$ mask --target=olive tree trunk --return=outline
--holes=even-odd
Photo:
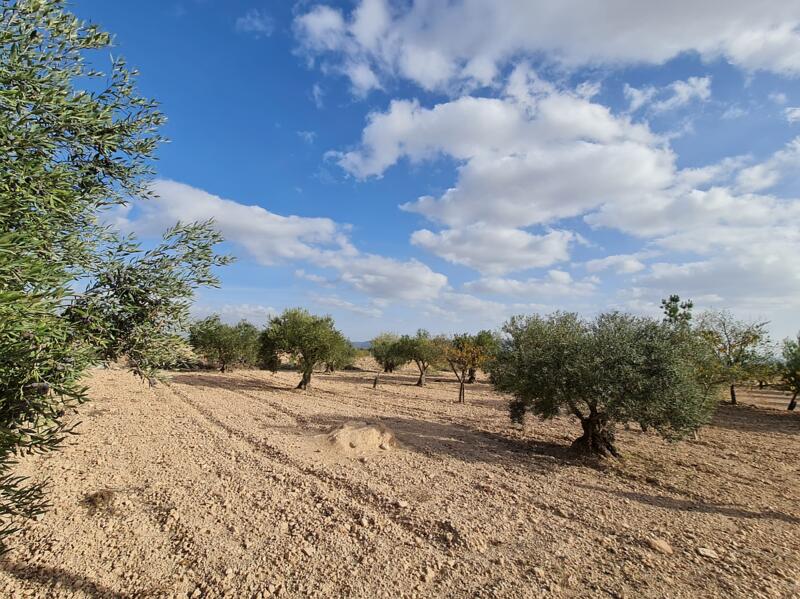
[[[799,392],[795,391],[791,400],[787,408],[790,411],[796,410],[795,409],[797,405],[797,399],[798,393]]]
[[[310,384],[311,380],[312,372],[310,371],[303,371],[301,380],[298,384],[296,388],[303,390],[307,389]]]
[[[467,381],[465,381],[469,384],[471,384],[475,383],[476,379],[476,369],[471,367],[468,371]]]
[[[737,405],[737,399],[736,395],[735,386],[736,385],[732,384],[730,386],[730,392],[731,404],[733,405]]]
[[[583,435],[574,441],[572,445],[573,449],[583,454],[599,456],[611,456],[618,458],[619,454],[614,444],[614,434],[613,427],[609,424],[605,415],[596,412],[592,412],[589,417],[582,417],[581,422],[583,430]]]

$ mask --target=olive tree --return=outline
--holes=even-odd
[[[459,383],[458,403],[463,403],[465,399],[465,386],[473,372],[484,363],[486,356],[484,347],[475,336],[465,334],[454,336],[445,350],[445,358]]]
[[[704,346],[697,337],[686,330],[653,320],[620,313],[604,313],[588,323],[574,314],[556,313],[550,316],[513,317],[503,328],[505,336],[490,369],[491,379],[497,390],[513,395],[510,406],[512,419],[521,423],[528,411],[543,418],[552,418],[564,411],[580,419],[583,433],[573,444],[574,449],[590,454],[619,456],[615,441],[615,425],[633,420],[644,423],[668,438],[680,438],[707,422],[714,404],[714,388],[706,382],[698,365],[703,361]]]
[[[165,233],[163,242],[144,252],[138,242],[130,238],[115,240],[98,258],[87,272],[89,285],[66,310],[65,317],[72,321],[86,341],[97,348],[98,357],[106,362],[125,358],[134,372],[154,384],[156,369],[168,367],[183,342],[182,333],[189,324],[189,310],[195,289],[201,286],[218,286],[218,280],[211,269],[229,262],[230,258],[214,254],[214,246],[222,241],[221,235],[213,229],[211,222],[187,224],[177,224]]]
[[[21,454],[56,450],[72,428],[64,419],[87,395],[81,379],[86,367],[112,348],[142,356],[149,353],[148,364],[159,361],[151,357],[160,351],[149,340],[115,339],[114,327],[108,327],[107,314],[97,311],[98,303],[82,296],[96,293],[105,284],[99,280],[104,249],[115,245],[114,237],[100,226],[98,215],[103,209],[149,196],[150,158],[161,139],[158,130],[164,119],[154,102],[135,93],[134,74],[120,58],[113,61],[107,74],[88,68],[86,55],[109,47],[111,36],[65,12],[63,0],[0,0],[0,541],[18,526],[21,518],[43,512],[47,504],[43,486],[13,474],[14,457]],[[171,320],[175,312],[155,311],[147,314]],[[143,298],[120,296],[122,304],[133,304]],[[169,323],[159,330],[173,330]],[[209,279],[191,284],[214,283]]]
[[[286,309],[281,315],[271,318],[267,327],[260,336],[260,361],[263,366],[274,371],[279,367],[281,355],[286,355],[295,362],[302,377],[296,388],[305,390],[310,384],[314,368],[334,358],[344,338],[334,325],[333,319],[329,316],[322,317],[314,315],[303,309]]]
[[[399,343],[400,337],[392,333],[381,333],[370,342],[370,352],[373,357],[383,369],[383,373],[392,373],[396,369],[407,363],[409,359],[401,353],[402,348]]]
[[[329,356],[324,360],[325,370],[326,373],[332,373],[340,369],[350,366],[354,363],[357,353],[355,348],[347,338],[336,330]]]
[[[731,404],[735,405],[737,401],[735,386],[743,381],[757,379],[765,364],[770,358],[771,353],[766,328],[767,322],[748,322],[735,319],[729,311],[707,311],[700,315],[695,330],[706,342],[715,355],[715,369],[719,382],[728,384]]]
[[[212,315],[192,324],[189,328],[189,342],[194,350],[212,364],[219,368],[221,372],[226,372],[236,365],[247,366],[255,366],[257,359],[260,332],[256,326],[244,320],[234,325],[223,323],[218,315]]]
[[[797,403],[797,398],[800,393],[800,332],[796,339],[786,339],[783,344],[782,359],[780,370],[781,379],[786,388],[792,393],[792,397],[788,406],[788,410],[795,410]]]
[[[414,361],[420,373],[416,386],[425,386],[427,372],[431,366],[439,366],[444,362],[445,352],[447,345],[447,341],[439,337],[431,337],[430,332],[420,328],[414,336],[405,335],[400,338],[398,350],[400,355],[407,361]]]
[[[500,340],[496,332],[486,330],[482,330],[473,336],[473,341],[481,350],[482,355],[481,360],[477,362],[469,368],[468,372],[467,383],[471,384],[475,383],[477,370],[486,367],[496,354],[499,348]]]

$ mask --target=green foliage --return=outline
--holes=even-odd
[[[401,353],[402,348],[399,343],[400,337],[392,333],[381,333],[372,340],[370,344],[370,353],[382,368],[385,373],[392,373],[396,369],[401,367],[410,360]]]
[[[403,335],[398,342],[398,353],[406,362],[413,361],[418,367],[420,375],[416,385],[424,387],[426,375],[430,367],[436,367],[444,365],[447,340],[441,337],[432,337],[428,331],[420,328],[415,336]]]
[[[706,343],[714,355],[712,376],[719,382],[729,384],[731,403],[736,404],[735,385],[743,381],[757,380],[771,358],[770,342],[766,330],[767,322],[746,322],[735,319],[731,313],[726,311],[713,312],[709,311],[702,314],[698,320],[696,328],[697,333]]]
[[[796,339],[786,339],[783,344],[782,359],[780,367],[780,374],[782,382],[788,390],[793,394],[788,409],[794,410],[796,406],[798,394],[800,394],[800,332],[798,335]]]
[[[512,318],[504,327],[505,338],[490,371],[493,384],[498,390],[512,395],[511,418],[520,423],[528,411],[544,418],[551,418],[564,411],[578,416],[585,432],[574,444],[575,448],[588,453],[618,455],[614,442],[614,426],[618,422],[637,421],[655,429],[668,438],[680,438],[708,421],[714,402],[714,387],[707,384],[698,365],[703,363],[704,344],[687,330],[649,319],[618,313],[601,314],[593,323],[584,321],[574,314],[557,313],[545,318],[537,316]]]
[[[71,430],[63,418],[87,397],[79,378],[99,353],[126,353],[143,369],[166,359],[166,336],[153,340],[140,335],[177,330],[167,321],[123,331],[101,304],[96,294],[112,293],[101,273],[109,273],[113,267],[97,250],[113,242],[113,237],[98,224],[99,210],[149,195],[150,158],[161,139],[157,130],[164,120],[153,101],[138,96],[133,86],[134,72],[127,70],[123,61],[115,59],[108,74],[93,71],[86,66],[86,54],[109,47],[109,35],[65,12],[63,0],[0,0],[0,541],[18,525],[20,517],[35,515],[47,507],[42,487],[12,474],[15,455],[54,450]],[[142,301],[142,294],[118,297],[114,310]],[[165,310],[155,309],[147,314],[170,319],[175,306]]]
[[[462,334],[454,336],[445,349],[445,358],[459,383],[459,396],[458,401],[462,403],[465,401],[465,384],[470,374],[483,366],[488,357],[485,349],[486,339],[482,339],[477,335]]]
[[[681,302],[679,295],[673,294],[667,299],[662,299],[661,304],[665,322],[673,325],[684,326],[688,326],[691,324],[693,304],[692,300],[688,300]]]
[[[254,367],[257,362],[259,342],[259,329],[251,323],[243,320],[235,325],[230,325],[223,323],[218,315],[213,315],[194,323],[189,328],[189,342],[196,352],[223,372],[230,370],[234,366]]]
[[[260,338],[259,360],[262,366],[275,371],[279,367],[281,355],[285,355],[295,362],[302,376],[297,388],[306,389],[310,383],[312,374],[315,367],[338,358],[343,350],[343,343],[350,344],[335,327],[333,319],[329,316],[321,317],[314,315],[303,309],[287,309],[279,316],[272,318]]]
[[[357,351],[347,338],[337,330],[332,343],[330,355],[324,361],[325,372],[330,373],[352,366],[357,356]]]
[[[98,348],[100,358],[105,361],[117,360],[124,357],[128,360],[134,372],[152,382],[157,369],[165,367],[183,342],[180,333],[188,323],[190,302],[197,286],[218,286],[218,281],[211,268],[230,262],[228,257],[215,255],[213,247],[223,240],[209,222],[185,225],[180,223],[166,233],[163,242],[151,250],[143,251],[138,243],[131,238],[115,239],[98,258],[88,273],[91,281],[87,289],[67,310],[66,315],[83,335],[87,343]]]

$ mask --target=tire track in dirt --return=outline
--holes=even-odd
[[[356,519],[361,518],[366,511],[374,511],[414,537],[429,544],[436,551],[445,551],[456,545],[468,545],[462,534],[449,521],[424,519],[415,513],[413,517],[401,514],[401,509],[394,500],[384,496],[365,485],[331,473],[323,469],[306,465],[290,456],[273,445],[247,432],[236,429],[219,418],[210,410],[193,401],[187,394],[166,382],[167,387],[181,400],[193,408],[211,424],[225,431],[230,435],[247,443],[273,461],[317,480],[325,486],[336,489],[364,509],[356,510],[349,506],[344,509]],[[330,498],[320,493],[318,499],[330,504]],[[373,513],[373,522],[378,520]]]
[[[493,452],[494,456],[500,454],[501,450],[513,452],[518,455],[524,452],[514,445],[514,440],[499,440],[494,437],[495,432],[482,429],[476,429],[450,418],[435,421],[461,430],[464,435],[456,440],[469,443],[471,435],[477,435],[497,445],[497,451]],[[211,384],[221,390],[264,404],[293,417],[298,424],[306,425],[312,422],[307,418],[290,410],[276,406],[273,401],[250,392],[226,387],[220,382]],[[427,415],[432,414],[421,409],[410,408],[400,409],[383,408],[383,416],[376,414],[376,404],[347,394],[336,394],[336,397],[345,397],[356,400],[365,408],[372,411],[376,418],[392,421],[396,418],[397,412],[416,420],[419,416],[406,410],[411,409],[420,414]],[[502,471],[503,475],[524,489],[529,481],[530,472],[522,466],[515,466],[495,461],[493,466]],[[429,459],[442,463],[447,461],[430,450],[420,446],[414,442],[404,440]],[[308,396],[331,403],[334,410],[339,410],[344,404],[337,400],[319,396],[307,392]],[[258,382],[257,378],[248,377],[249,381]],[[317,427],[321,432],[325,427]],[[535,498],[535,494],[530,494],[531,498]],[[324,389],[325,393],[334,394]]]

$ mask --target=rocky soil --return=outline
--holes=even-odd
[[[443,372],[418,389],[412,371],[385,376],[373,391],[374,371],[316,374],[309,391],[294,391],[298,376],[293,372],[173,373],[169,382],[150,389],[122,370],[97,370],[90,379],[92,401],[80,409],[80,432],[61,453],[25,458],[19,468],[26,474],[50,479],[54,509],[13,539],[11,551],[0,560],[0,597],[686,597],[800,597],[800,413],[786,413],[785,398],[774,392],[740,392],[740,407],[721,405],[714,422],[695,439],[672,445],[634,426],[618,434],[623,460],[594,463],[575,459],[567,449],[580,428],[575,419],[531,420],[524,428],[510,424],[504,399],[481,382],[468,387],[466,405],[456,404],[457,385]]]

